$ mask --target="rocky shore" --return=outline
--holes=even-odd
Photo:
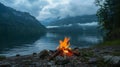
[[[115,46],[117,47],[101,47],[85,48],[81,48],[83,49],[77,48],[73,48],[74,51],[78,53],[78,55],[74,55],[69,57],[67,56],[62,56],[58,55],[54,57],[51,59],[50,59],[52,55],[57,51],[55,50],[44,50],[39,53],[33,53],[29,55],[25,55],[23,56],[19,54],[18,54],[15,56],[10,57],[0,56],[0,67],[119,67],[120,65],[120,46]]]

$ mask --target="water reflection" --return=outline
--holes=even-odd
[[[38,36],[30,37],[5,37],[5,36],[1,38],[0,39],[0,53],[3,53],[5,51],[10,51],[8,50],[16,48],[21,47],[28,46],[28,44],[33,44],[36,40],[40,39],[40,37],[44,36],[42,35]]]
[[[30,42],[25,41],[27,42],[23,42],[26,40],[21,40],[23,41],[19,42],[20,40],[17,42],[11,43],[7,43],[4,45],[2,45],[2,49],[0,46],[0,53],[8,56],[12,56],[19,53],[20,54],[24,54],[22,55],[29,54],[30,54],[34,52],[39,52],[44,49],[47,49],[52,50],[56,49],[56,48],[59,44],[59,40],[63,40],[65,36],[70,37],[70,41],[71,45],[72,48],[76,47],[80,47],[80,48],[92,46],[102,41],[102,36],[99,34],[90,34],[86,33],[68,34],[70,35],[66,34],[50,33],[48,32],[47,34],[39,38],[40,39],[36,38],[31,40],[28,41]],[[5,49],[6,47],[7,49],[7,50]]]

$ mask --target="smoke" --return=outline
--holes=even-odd
[[[5,5],[15,8],[17,10],[28,12],[30,13],[38,19],[38,20],[43,21],[48,19],[52,19],[61,18],[59,19],[64,18],[69,16],[71,17],[83,15],[88,14],[95,14],[97,9],[97,8],[94,4],[94,0],[0,0],[0,2],[4,3]]]

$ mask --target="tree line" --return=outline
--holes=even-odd
[[[99,8],[97,12],[98,19],[102,29],[104,29],[106,32],[105,40],[111,40],[120,39],[120,0],[95,0],[95,3],[98,7],[99,5]]]

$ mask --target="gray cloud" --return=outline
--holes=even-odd
[[[78,16],[86,14],[95,14],[97,9],[97,8],[94,4],[94,0],[0,0],[0,2],[1,2],[8,6],[15,8],[17,10],[28,12],[35,16],[38,20],[43,21],[46,19],[54,19],[58,17],[60,18],[64,18],[69,16],[74,17],[74,16]]]

